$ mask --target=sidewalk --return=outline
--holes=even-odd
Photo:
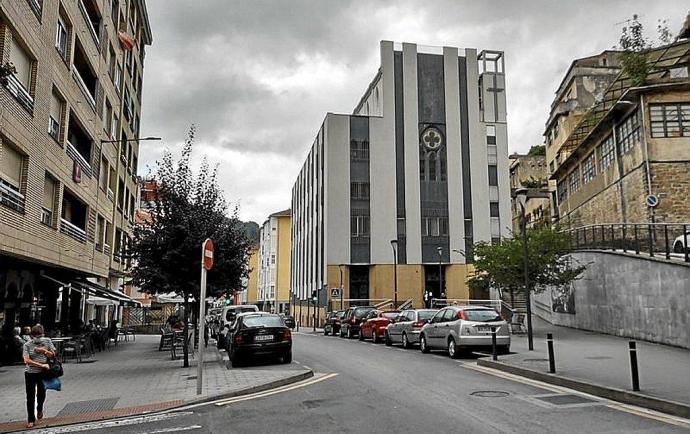
[[[564,327],[554,326],[534,316],[534,351],[528,351],[527,335],[513,335],[511,349],[515,354],[499,357],[499,362],[520,368],[524,368],[548,374],[548,359],[546,333],[553,333],[556,368],[555,376],[582,381],[609,388],[632,391],[630,369],[630,360],[628,346],[629,339]],[[639,370],[640,394],[683,404],[690,406],[690,350],[637,341],[637,354]]]
[[[182,368],[182,360],[171,360],[169,351],[158,352],[159,335],[138,335],[135,342],[120,342],[118,346],[77,363],[70,361],[64,365],[65,374],[62,378],[62,392],[48,390],[44,411],[45,419],[38,427],[144,413],[170,408],[203,398],[238,393],[245,389],[267,388],[274,384],[298,381],[311,372],[292,365],[271,365],[227,370],[221,353],[212,345],[205,349],[204,358],[203,395],[196,395],[197,359],[190,359],[190,368]],[[26,420],[25,395],[23,366],[0,367],[0,387],[4,404],[0,407],[0,432],[23,429]]]

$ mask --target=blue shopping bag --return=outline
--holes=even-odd
[[[44,385],[45,389],[50,389],[58,391],[62,390],[61,389],[61,382],[59,378],[55,377],[56,378],[44,379],[42,380]]]

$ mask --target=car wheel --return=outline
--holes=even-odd
[[[354,338],[354,334],[351,327],[349,327],[347,333],[347,337],[348,339],[352,339]],[[360,334],[361,336],[361,333]]]
[[[430,350],[429,349],[427,346],[426,337],[423,335],[421,335],[420,338],[420,351],[423,353],[429,353]]]
[[[449,355],[452,359],[456,359],[459,358],[459,351],[456,344],[454,339],[451,337],[448,342],[448,351]]]
[[[327,329],[324,329],[324,335],[327,336],[328,336],[329,333]]]
[[[384,341],[386,346],[390,346],[392,345],[392,341],[388,332],[388,331],[385,332]]]
[[[673,249],[674,253],[679,253],[677,254],[683,253],[683,247],[682,242],[679,241],[674,244],[674,248]]]
[[[498,354],[503,355],[509,354],[510,352],[510,346],[508,345],[504,346],[499,346],[497,349]]]
[[[358,335],[358,339],[361,341],[364,341],[364,337],[362,329],[360,329],[360,331]]]
[[[372,333],[372,340],[374,344],[378,343],[379,339],[375,330],[373,330]]]
[[[407,337],[406,333],[403,333],[402,336],[402,347],[406,349],[412,348]]]
[[[241,361],[239,356],[233,351],[230,354],[229,359],[230,357],[230,363],[233,368],[237,368],[241,366]]]
[[[288,364],[292,363],[292,354],[291,350],[288,350],[282,357],[282,363],[284,364]]]
[[[341,328],[339,331],[339,337],[343,338],[345,337],[343,329]]]

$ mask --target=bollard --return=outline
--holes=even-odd
[[[631,367],[632,387],[633,391],[640,391],[639,384],[639,378],[637,358],[636,347],[636,341],[629,341],[630,363]]]
[[[547,333],[547,343],[549,362],[549,372],[551,373],[556,373],[555,362],[553,343],[553,337],[552,333]]]
[[[496,335],[496,327],[492,327],[491,329],[492,337],[492,360],[496,361],[498,360],[497,355]]]

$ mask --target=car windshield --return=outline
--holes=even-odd
[[[472,310],[464,310],[466,320],[471,321],[482,322],[499,321],[503,319],[500,316],[496,311],[489,309],[476,309]]]
[[[419,311],[418,313],[418,317],[420,321],[430,320],[436,313],[438,311],[430,310],[428,311]]]
[[[364,316],[372,310],[374,309],[372,308],[358,308],[354,310],[354,316],[357,317],[362,317]]]
[[[226,315],[226,320],[229,321],[234,321],[234,320],[239,313],[251,312],[255,312],[256,310],[252,308],[244,307],[242,308],[235,308],[231,310],[228,311]]]
[[[392,319],[399,317],[399,312],[385,312],[381,315],[385,318]]]
[[[338,318],[342,318],[345,314],[345,312],[343,311],[339,311],[336,313],[336,317]]]
[[[281,317],[277,316],[258,315],[256,316],[247,316],[242,319],[243,325],[247,327],[283,327],[284,323]]]

